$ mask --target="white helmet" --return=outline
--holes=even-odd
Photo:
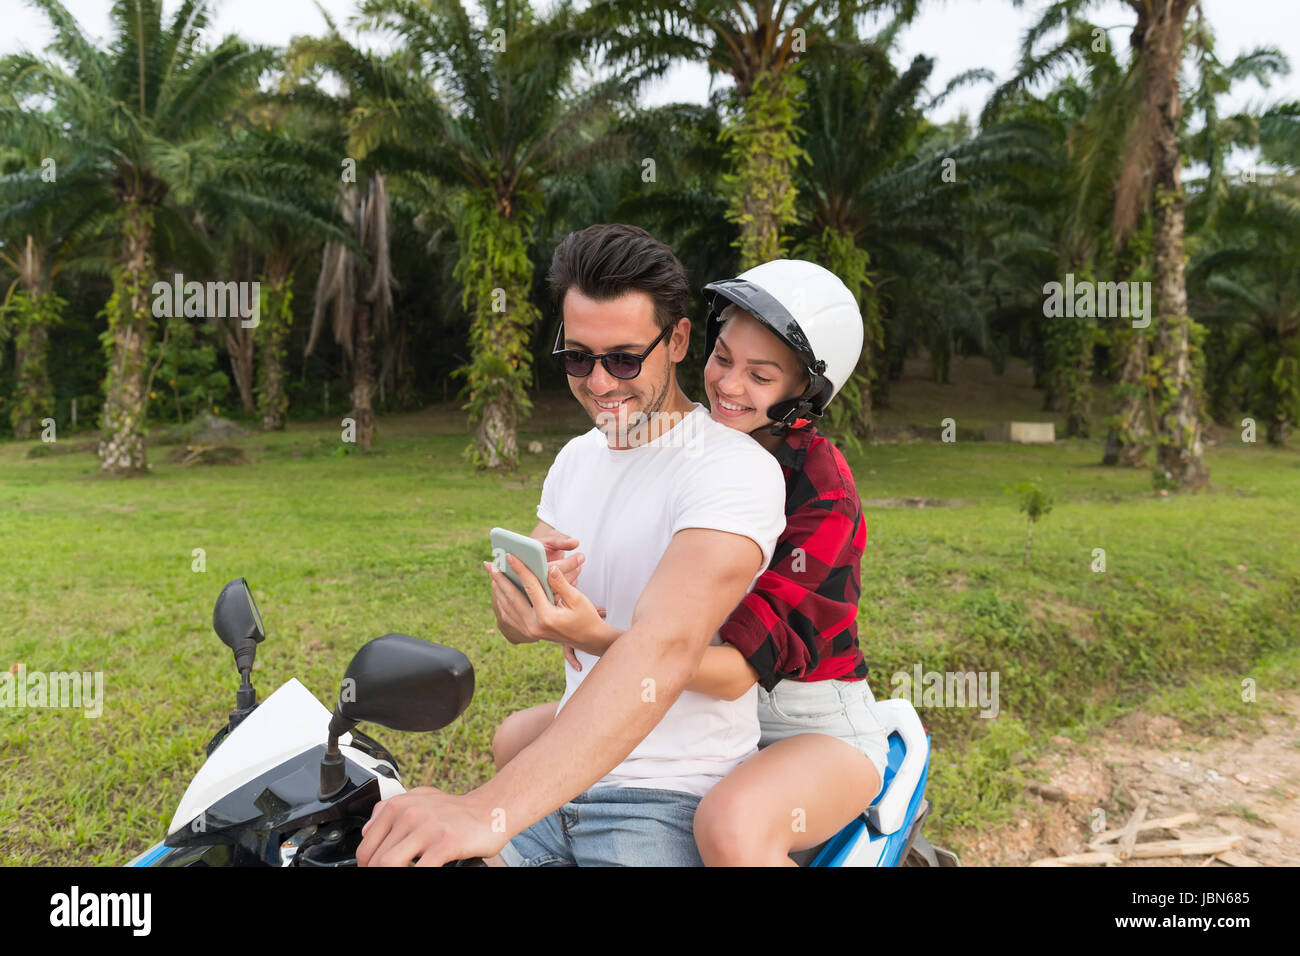
[[[735,304],[776,334],[795,352],[809,378],[809,386],[801,396],[773,404],[766,413],[776,422],[771,432],[781,433],[801,420],[820,418],[829,403],[853,373],[860,357],[864,338],[863,321],[857,301],[845,284],[833,273],[814,262],[780,258],[757,266],[732,279],[707,284],[703,291],[713,293],[709,318],[706,324],[705,355],[711,355],[720,328],[719,317],[729,302]]]

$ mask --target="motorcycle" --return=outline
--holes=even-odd
[[[250,678],[257,647],[266,637],[261,618],[245,578],[227,583],[213,607],[213,629],[232,651],[240,677],[235,709],[206,746],[206,760],[182,796],[163,841],[138,854],[127,866],[203,866],[354,867],[362,830],[377,802],[404,792],[397,761],[381,743],[355,729],[361,721],[404,732],[431,732],[447,726],[466,710],[475,691],[472,663],[458,650],[393,632],[366,643],[349,663],[332,713],[293,677],[259,704]],[[881,792],[866,811],[824,844],[794,855],[805,866],[958,865],[955,855],[931,846],[920,831],[930,805],[923,797],[929,762],[929,738],[910,702],[896,698],[875,705],[890,734],[889,762]],[[482,866],[484,861],[472,858],[447,865]]]

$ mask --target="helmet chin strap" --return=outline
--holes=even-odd
[[[824,371],[826,362],[818,361],[809,371],[809,384],[802,395],[775,403],[767,409],[768,418],[773,420],[773,425],[766,426],[771,435],[784,435],[791,427],[799,427],[822,418],[822,411],[814,408],[813,398],[822,392],[825,386]]]
[[[821,413],[814,410],[810,401],[802,397],[783,401],[770,406],[767,412],[768,417],[773,420],[773,424],[764,427],[773,435],[782,435],[791,428],[796,426],[796,422],[802,421],[806,423],[811,420],[816,420],[821,417]]]

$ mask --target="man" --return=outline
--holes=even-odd
[[[423,787],[377,805],[356,857],[362,865],[439,865],[451,860],[498,853],[511,865],[699,864],[691,824],[695,807],[709,788],[756,749],[758,734],[754,689],[732,702],[683,691],[715,633],[767,565],[784,526],[784,481],[776,459],[746,435],[716,423],[677,386],[676,365],[686,357],[691,322],[683,316],[689,287],[682,266],[669,249],[636,227],[603,224],[569,235],[555,253],[550,276],[563,316],[561,355],[573,394],[599,426],[566,444],[546,477],[533,536],[547,543],[550,558],[582,542],[581,594],[552,568],[552,587],[571,599],[605,607],[608,624],[625,632],[599,657],[580,653],[582,671],[566,668],[567,688],[553,723],[481,788],[459,797]],[[493,597],[500,628],[513,643],[534,640],[545,630],[536,618],[520,622]],[[536,581],[516,563],[535,607],[545,600]],[[644,416],[653,423],[649,429],[619,427]],[[562,606],[543,609],[546,616],[573,613]]]

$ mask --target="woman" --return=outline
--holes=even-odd
[[[854,297],[835,275],[811,262],[776,259],[729,280],[704,287],[715,294],[706,331],[705,389],[713,418],[750,434],[778,458],[786,478],[786,527],[767,570],[718,632],[725,644],[708,646],[689,690],[733,700],[759,682],[760,751],[706,793],[693,818],[697,844],[706,865],[794,865],[789,853],[821,844],[865,809],[880,790],[887,754],[887,737],[872,713],[866,666],[856,639],[860,563],[867,536],[852,475],[842,456],[812,425],[854,370],[862,348],[862,319]],[[502,767],[554,719],[556,702],[512,714],[499,728],[493,740],[494,760]],[[569,666],[581,666],[566,647]]]

